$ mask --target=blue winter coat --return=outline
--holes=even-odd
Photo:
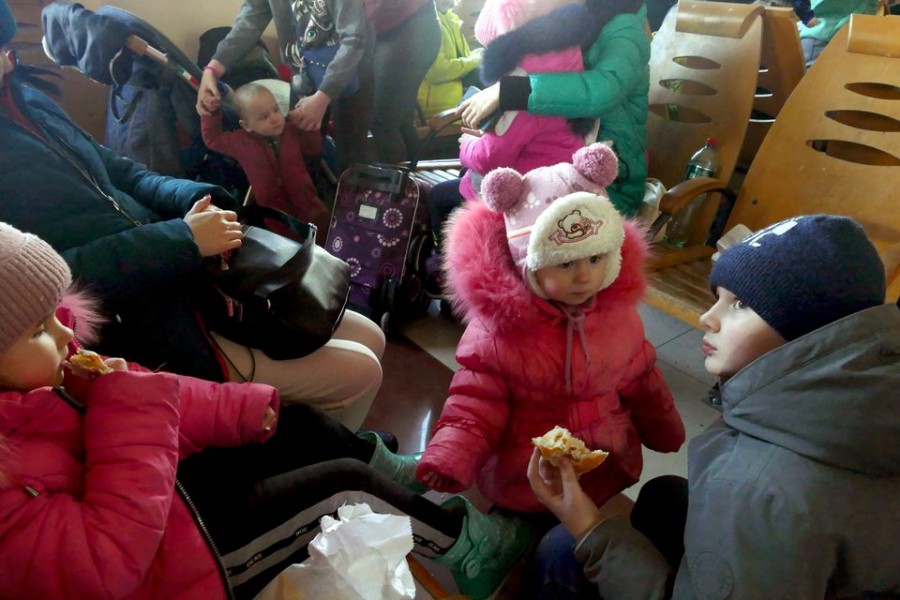
[[[116,317],[103,329],[101,350],[106,354],[123,356],[151,367],[217,380],[223,379],[223,372],[193,308],[204,262],[183,217],[196,200],[210,192],[219,208],[236,209],[235,199],[217,186],[161,176],[103,147],[70,120],[63,110],[44,94],[12,79],[9,83],[16,105],[40,128],[45,141],[0,111],[0,220],[40,236],[61,253],[71,268],[75,279],[102,298],[104,311]]]

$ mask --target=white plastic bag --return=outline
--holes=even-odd
[[[408,516],[375,514],[367,504],[344,505],[338,509],[338,520],[327,516],[321,519],[321,531],[309,545],[310,557],[301,564],[291,566],[284,570],[257,595],[256,600],[405,600],[414,598],[416,589],[406,558],[413,547],[411,521]]]

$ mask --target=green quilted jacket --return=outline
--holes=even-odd
[[[645,29],[646,10],[643,6],[637,14],[626,13],[615,16],[603,28],[592,46],[584,52],[585,72],[534,74],[529,76],[532,90],[528,102],[528,112],[576,118],[583,117],[599,119],[600,125],[597,141],[612,141],[620,161],[619,179],[607,189],[612,201],[622,213],[630,216],[634,214],[642,202],[647,174],[646,147],[646,122],[648,107],[650,42]]]

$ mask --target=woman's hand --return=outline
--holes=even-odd
[[[539,450],[535,447],[528,467],[527,476],[532,489],[540,502],[546,506],[560,521],[567,530],[577,539],[583,536],[597,523],[607,517],[585,493],[581,487],[570,461],[561,459],[559,468],[554,467],[542,457]]]
[[[217,61],[213,60],[208,64],[212,69],[204,69],[199,86],[198,91],[196,107],[197,112],[202,116],[209,116],[221,107],[221,96],[218,89],[218,78],[215,73],[211,70],[214,69],[220,74],[224,74],[226,67]]]
[[[479,129],[479,124],[492,113],[499,108],[499,103],[500,83],[498,82],[489,87],[478,92],[468,99],[461,103],[457,109],[457,113],[461,118],[464,126],[474,129]]]
[[[302,98],[298,101],[294,108],[289,114],[289,119],[294,126],[303,131],[315,131],[320,129],[325,112],[329,105],[331,100],[329,96],[320,91],[316,91],[313,95]]]
[[[195,203],[185,216],[184,220],[190,229],[201,256],[205,257],[217,255],[241,247],[242,226],[237,220],[237,213],[220,209],[211,203],[211,196],[207,195]]]

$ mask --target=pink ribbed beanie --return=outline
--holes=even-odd
[[[36,236],[24,233],[6,223],[0,223],[0,354],[4,353],[21,335],[54,312],[71,282],[71,274],[68,266],[59,254],[48,244]]]

